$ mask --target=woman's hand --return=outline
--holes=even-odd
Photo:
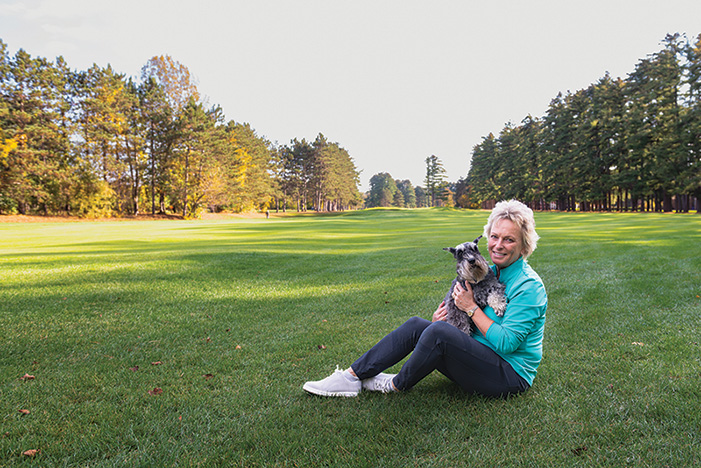
[[[471,287],[469,283],[465,283],[467,287],[463,287],[459,281],[455,285],[452,295],[454,301],[459,310],[467,311],[475,307],[476,303],[475,304],[473,293]]]
[[[457,282],[453,291],[452,296],[457,307],[461,310],[466,312],[471,310],[477,306],[470,284],[467,282],[464,288],[459,282]],[[474,323],[482,334],[486,336],[488,329],[494,322],[479,308],[477,308],[472,317]]]
[[[435,312],[433,313],[432,322],[441,321],[446,321],[447,319],[447,308],[445,304],[445,301],[443,301]]]

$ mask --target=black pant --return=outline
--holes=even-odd
[[[350,366],[361,380],[374,376],[399,362],[411,353],[410,357],[393,380],[394,385],[400,390],[408,390],[431,372],[436,369],[463,388],[467,392],[493,397],[504,397],[526,391],[530,386],[510,365],[491,349],[446,322],[431,322],[419,317],[413,317],[385,337]]]

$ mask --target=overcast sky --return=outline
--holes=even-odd
[[[497,134],[507,122],[519,123],[528,115],[541,118],[557,93],[583,89],[608,72],[614,77],[625,78],[639,60],[660,50],[665,34],[679,32],[694,40],[701,31],[701,0],[508,0],[504,1],[262,0],[185,1],[175,0],[0,0],[0,36],[13,56],[21,47],[33,56],[65,58],[72,69],[85,70],[95,63],[136,78],[151,56],[166,54],[188,67],[210,105],[220,104],[229,120],[250,123],[260,136],[284,145],[294,138],[313,140],[320,132],[349,151],[361,173],[361,190],[368,190],[370,176],[387,171],[396,179],[410,179],[414,185],[423,185],[426,158],[434,154],[442,160],[452,182],[468,173],[472,148],[491,132]]]

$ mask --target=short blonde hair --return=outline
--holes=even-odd
[[[517,225],[520,229],[523,246],[523,250],[522,254],[524,259],[531,255],[536,248],[539,237],[535,230],[535,223],[533,211],[528,206],[517,200],[511,200],[498,202],[493,209],[484,228],[484,237],[489,238],[492,227],[497,220],[508,219]]]

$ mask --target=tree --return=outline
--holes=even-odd
[[[687,46],[686,51],[687,58],[686,75],[686,82],[688,89],[686,96],[686,106],[688,110],[684,117],[682,126],[684,130],[683,137],[683,146],[688,149],[683,162],[682,176],[680,178],[684,193],[684,201],[683,212],[691,208],[690,197],[697,199],[697,213],[701,215],[701,207],[698,206],[698,202],[701,198],[701,76],[701,34],[699,34],[695,43]]]
[[[545,198],[555,202],[559,210],[574,210],[576,205],[572,191],[575,174],[570,162],[576,149],[575,142],[576,121],[572,113],[571,102],[571,97],[559,93],[551,102],[543,120],[543,150],[542,161],[544,173]]]
[[[350,156],[345,149],[341,148],[337,143],[331,143],[320,133],[313,144],[313,162],[312,166],[313,170],[312,183],[314,194],[314,203],[316,211],[333,211],[346,208],[351,204],[357,204],[360,197],[357,186],[358,182],[358,173]]]
[[[593,133],[592,137],[595,144],[595,150],[592,156],[596,158],[596,167],[594,189],[592,194],[594,200],[599,199],[599,208],[607,210],[612,209],[616,182],[616,173],[619,163],[625,156],[627,149],[625,138],[625,107],[624,82],[620,79],[613,80],[608,73],[591,88],[592,110],[592,120],[590,124]]]
[[[446,172],[440,159],[437,156],[433,155],[426,159],[426,177],[424,181],[425,187],[430,199],[431,206],[436,206],[437,195],[443,190],[446,177]]]
[[[175,151],[175,163],[171,167],[171,179],[174,183],[172,196],[175,206],[181,209],[183,218],[197,216],[204,197],[206,196],[209,186],[206,170],[212,167],[216,161],[217,139],[215,109],[207,113],[202,104],[191,98],[181,112],[178,126],[181,130],[178,146]]]
[[[321,132],[313,143],[296,139],[291,142],[291,146],[284,146],[277,149],[277,158],[279,166],[275,170],[279,190],[284,200],[290,197],[296,200],[297,210],[305,210],[310,207],[318,211],[331,211],[340,210],[359,205],[363,201],[358,189],[359,175],[354,163],[348,152],[337,143],[330,143]]]
[[[471,182],[475,196],[480,202],[499,199],[499,194],[501,189],[497,180],[500,169],[499,144],[494,134],[492,133],[483,138],[482,142],[473,148],[471,163],[468,176]]]
[[[165,187],[167,183],[167,173],[173,149],[177,141],[178,130],[174,110],[169,103],[163,88],[154,77],[148,77],[137,88],[141,126],[141,131],[148,158],[145,174],[149,189],[149,196],[151,203],[151,214],[156,215],[156,200],[158,194],[160,212],[165,212]]]
[[[307,207],[308,190],[313,172],[313,154],[314,150],[311,144],[304,139],[300,140],[295,139],[291,141],[291,146],[286,146],[281,149],[283,169],[280,185],[285,197],[290,196],[294,201],[295,208],[299,211],[305,211]]]
[[[176,190],[169,176],[180,170],[172,167],[174,156],[173,152],[178,145],[178,139],[181,134],[181,112],[190,101],[199,102],[201,97],[188,68],[168,55],[153,56],[142,68],[141,73],[142,83],[140,97],[147,106],[144,110],[147,127],[147,147],[149,162],[149,183],[151,190],[152,212],[155,212],[155,196],[158,192],[161,213],[165,211],[167,194],[172,193]]]
[[[416,206],[420,208],[430,207],[430,201],[423,187],[417,185],[414,189],[416,200]]]
[[[230,196],[228,206],[235,211],[247,211],[268,206],[275,194],[275,183],[272,177],[272,157],[271,144],[266,140],[257,136],[252,127],[247,123],[241,124],[231,121],[226,125],[226,132],[232,152],[228,156],[226,165],[229,175],[228,189]]]
[[[395,193],[398,191],[395,181],[389,173],[378,173],[371,177],[370,182],[370,188],[366,202],[366,207],[388,207],[393,206]]]
[[[146,162],[143,139],[140,130],[142,120],[138,111],[138,99],[136,86],[130,80],[126,82],[123,75],[115,73],[109,65],[103,69],[94,64],[90,69],[80,74],[80,103],[79,134],[81,139],[78,146],[82,162],[90,166],[98,173],[100,178],[111,186],[115,194],[115,211],[138,214],[140,193]]]
[[[0,166],[0,188],[4,205],[12,205],[21,213],[38,210],[44,213],[67,208],[69,204],[69,189],[73,175],[71,170],[72,160],[70,138],[71,130],[70,113],[71,105],[70,86],[74,76],[60,56],[55,64],[43,58],[33,58],[21,48],[13,58],[7,56],[5,44],[0,41],[1,67],[0,92],[3,104],[0,115],[0,128],[3,132],[2,140],[3,154]]]
[[[197,103],[200,99],[199,92],[188,68],[168,55],[153,56],[142,68],[141,72],[143,81],[147,81],[152,78],[160,85],[171,108],[178,114],[192,99]]]
[[[455,206],[462,208],[475,208],[479,205],[474,205],[471,201],[470,191],[471,187],[469,183],[467,178],[460,178],[455,184],[454,190],[454,194]]]
[[[416,195],[415,190],[410,180],[395,180],[396,188],[401,192],[404,205],[408,208],[415,208],[417,205]]]
[[[668,35],[663,50],[639,62],[627,81],[626,95],[630,103],[627,125],[629,132],[631,154],[633,158],[630,166],[636,173],[638,177],[635,194],[637,198],[646,199],[648,206],[654,205],[656,210],[671,211],[671,196],[682,193],[676,183],[681,179],[680,170],[683,166],[687,156],[681,142],[683,115],[684,111],[680,106],[682,75],[679,59],[681,48],[679,35]]]

